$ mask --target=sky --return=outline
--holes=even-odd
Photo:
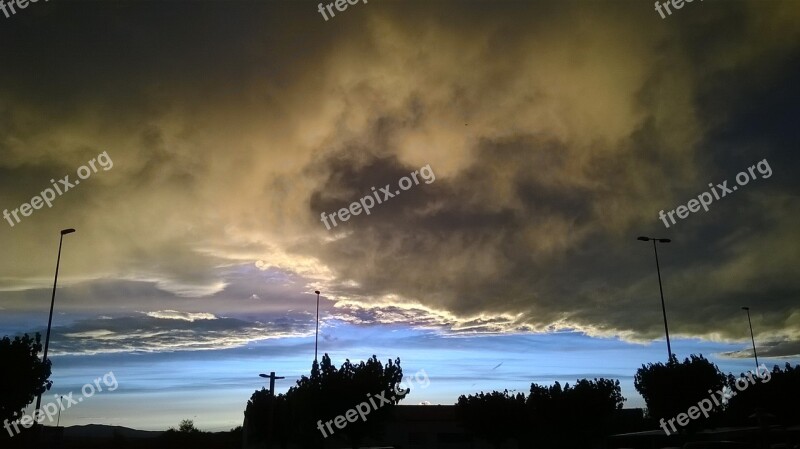
[[[319,350],[335,362],[399,358],[412,391],[404,404],[454,404],[460,395],[502,389],[527,393],[531,385],[600,377],[620,379],[626,407],[645,406],[632,384],[637,367],[667,359],[653,243],[636,240],[640,235],[672,239],[657,248],[672,349],[679,359],[702,353],[728,374],[755,368],[745,306],[749,306],[759,361],[769,366],[800,362],[800,261],[797,106],[800,94],[800,6],[793,0],[695,1],[662,16],[649,1],[362,1],[324,17],[312,1],[76,1],[34,2],[0,19],[0,247],[0,337],[46,331],[60,229],[77,229],[63,238],[50,348],[54,384],[44,403],[110,374],[118,382],[62,412],[61,425],[108,424],[161,431],[189,418],[202,430],[226,430],[241,424],[247,399],[265,384],[258,373],[277,372],[276,391],[283,392],[309,370],[314,357],[317,289],[320,293]]]

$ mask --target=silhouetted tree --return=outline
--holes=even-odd
[[[728,375],[728,387],[737,394],[730,399],[725,412],[725,421],[731,425],[751,425],[757,422],[758,415],[766,416],[767,414],[774,416],[773,420],[786,426],[800,423],[800,410],[795,402],[796,398],[800,398],[800,364],[793,367],[787,362],[783,371],[776,364],[771,372],[762,370],[752,375],[754,382],[749,382],[748,386],[744,388],[744,382],[740,382],[740,389],[736,385],[737,378],[746,377],[751,377],[741,373],[739,377]]]
[[[621,393],[621,388],[618,380],[600,378],[592,380],[584,379],[577,380],[573,387],[566,383],[563,389],[558,382],[549,387],[532,384],[527,402],[527,408],[531,421],[531,428],[534,432],[528,439],[529,445],[539,445],[543,447],[586,445],[605,436],[609,431],[617,410],[621,409],[625,399]]]
[[[187,419],[181,421],[180,426],[179,424],[178,432],[187,433],[195,433],[199,432],[199,428],[198,430],[194,425],[193,420]]]
[[[615,413],[620,410],[625,399],[622,395],[619,380],[602,379],[578,379],[573,387],[567,384],[562,388],[558,381],[551,386],[543,386],[532,383],[528,398],[521,393],[514,395],[504,392],[481,393],[473,396],[460,396],[456,405],[456,414],[466,429],[475,435],[489,441],[495,448],[499,448],[510,439],[516,439],[521,447],[542,447],[546,448],[567,447],[588,447],[594,445],[608,434]]]
[[[243,432],[248,432],[247,437],[248,445],[260,444],[265,441],[268,423],[270,402],[275,401],[273,412],[273,433],[272,437],[273,445],[285,448],[290,440],[293,425],[288,404],[287,396],[283,394],[278,394],[274,399],[267,388],[262,388],[262,390],[254,392],[249,401],[246,408],[245,413],[248,424],[248,428],[244,429]]]
[[[526,417],[525,397],[521,392],[515,395],[509,394],[508,389],[502,392],[494,391],[490,393],[482,393],[466,396],[461,394],[456,404],[456,415],[466,429],[475,435],[488,441],[496,448],[500,448],[505,441],[511,438],[519,438],[520,432],[525,429]]]
[[[331,424],[333,435],[346,437],[353,448],[358,448],[366,436],[378,437],[390,409],[406,396],[410,391],[399,388],[403,376],[399,357],[394,361],[388,360],[385,366],[374,356],[355,365],[347,359],[338,370],[332,364],[329,355],[324,353],[321,363],[312,365],[310,376],[302,376],[286,394],[275,396],[275,434],[272,441],[285,445],[287,440],[296,442],[303,447],[321,447],[323,436],[318,427],[321,421],[327,436],[332,437],[325,423],[365,402],[369,407],[369,413],[363,421],[360,416],[353,422],[348,421],[342,430]],[[248,443],[263,440],[271,397],[267,390],[253,394],[245,412],[249,425],[256,428],[256,432],[248,434]],[[388,404],[377,398],[378,394],[388,400]]]
[[[659,363],[644,365],[637,370],[634,380],[634,386],[645,400],[649,416],[656,419],[669,419],[675,417],[680,413],[686,413],[689,408],[697,405],[700,400],[708,398],[726,385],[726,376],[721,373],[717,366],[700,355],[692,355],[681,363],[673,356],[667,364]],[[693,430],[704,425],[700,420],[691,420],[685,428],[676,425],[677,429],[686,429]],[[722,410],[717,408],[711,413],[718,413]]]
[[[21,417],[23,409],[39,395],[50,389],[52,382],[48,380],[51,373],[51,361],[43,362],[39,359],[38,354],[42,349],[40,333],[36,333],[34,339],[27,334],[22,337],[16,337],[12,340],[6,336],[0,340],[0,394],[0,422],[6,420],[13,421]]]
[[[165,447],[190,447],[195,448],[210,447],[207,433],[201,431],[195,427],[193,421],[189,419],[184,419],[179,424],[178,429],[171,427],[161,435],[159,439]]]

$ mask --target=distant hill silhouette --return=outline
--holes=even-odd
[[[91,424],[87,425],[72,426],[64,428],[64,437],[67,439],[110,439],[119,436],[126,438],[155,438],[162,435],[165,431],[152,431],[138,430],[121,426],[112,426],[104,425]]]

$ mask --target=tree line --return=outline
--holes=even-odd
[[[487,441],[497,448],[514,443],[521,447],[559,448],[596,446],[611,434],[641,430],[668,429],[685,436],[709,428],[770,423],[785,426],[800,424],[800,409],[792,401],[800,397],[800,365],[768,368],[737,375],[723,374],[716,365],[700,355],[692,355],[681,362],[673,355],[668,362],[643,364],[634,374],[634,387],[646,402],[646,415],[622,413],[623,402],[619,379],[579,379],[573,384],[531,385],[528,392],[491,391],[459,396],[455,406],[455,417],[469,435]],[[386,423],[392,419],[395,407],[410,394],[410,388],[402,388],[403,372],[399,358],[382,363],[375,356],[357,363],[347,360],[339,367],[334,366],[328,354],[324,354],[320,363],[314,362],[308,376],[302,376],[286,393],[273,395],[266,389],[254,391],[244,410],[246,427],[232,430],[223,442],[241,438],[250,445],[281,447],[322,448],[328,437],[357,448],[365,441],[383,441]],[[50,389],[50,361],[42,362],[37,355],[41,350],[40,335],[0,339],[0,421],[16,421],[35,397]],[[186,420],[177,430],[171,429],[161,438],[171,443],[192,442],[196,448],[207,437]],[[344,413],[371,402],[369,414]],[[0,432],[0,440],[10,438]],[[696,413],[698,405],[705,413]],[[380,406],[375,406],[379,396]]]

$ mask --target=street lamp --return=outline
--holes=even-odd
[[[753,333],[751,320],[749,311],[750,311],[749,307],[742,307],[742,310],[745,310],[747,313],[749,326],[751,335],[751,339],[753,347],[755,361],[757,368],[757,372],[759,367],[757,356]]]
[[[641,236],[636,239],[642,241],[652,241],[653,245],[657,269],[663,317],[664,321],[666,340],[668,352],[668,364],[672,357],[671,347],[670,343],[665,305],[659,264],[658,259],[656,242],[664,243],[668,243],[672,240],[665,238],[654,238],[643,236]]]
[[[64,235],[70,234],[75,232],[75,229],[69,228],[60,231],[60,237],[55,276],[51,299],[51,303],[47,330],[42,362],[43,364],[47,362],[47,358],[53,314],[57,282],[60,260],[61,251]],[[40,410],[42,394],[41,392],[37,398],[35,410]]]
[[[315,344],[315,356],[314,360],[316,364],[317,361],[318,341],[319,318],[319,298],[320,292],[321,291],[317,290],[315,292],[317,296],[316,311],[316,321]]]

